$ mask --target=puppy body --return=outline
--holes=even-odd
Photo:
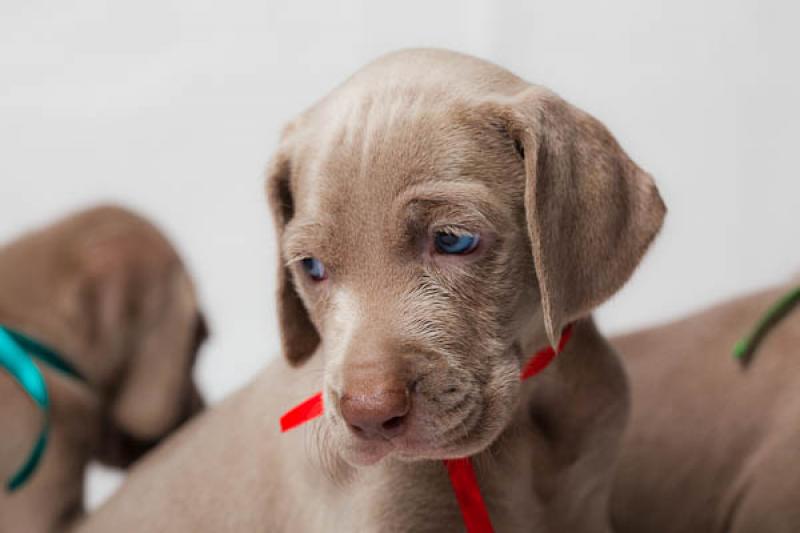
[[[136,469],[120,493],[84,525],[87,531],[136,530],[146,508],[150,527],[173,531],[459,531],[463,526],[441,459],[472,456],[497,531],[603,531],[608,528],[607,503],[611,476],[627,407],[626,383],[613,351],[593,327],[589,313],[626,281],[661,225],[665,209],[651,178],[636,166],[599,122],[545,90],[479,59],[439,50],[414,50],[391,54],[366,67],[290,124],[268,169],[268,194],[279,238],[278,311],[285,362],[274,363],[253,385],[201,420]],[[536,350],[557,340],[563,327],[576,321],[575,335],[553,366],[529,382],[519,383],[520,368]],[[325,416],[287,434],[278,434],[278,419],[284,411],[321,389],[324,395]],[[443,234],[451,243],[462,237],[473,244],[468,253],[444,253],[436,243]]]
[[[767,309],[791,287],[784,286],[727,302],[670,324],[614,338],[614,344],[624,356],[625,366],[631,377],[633,396],[632,420],[625,437],[622,456],[614,490],[614,522],[620,532],[657,531],[664,532],[755,533],[800,531],[800,468],[796,462],[800,438],[800,404],[797,393],[800,382],[800,313],[794,311],[772,329],[759,347],[751,367],[744,371],[731,354],[736,342],[748,334]]]
[[[202,405],[191,381],[198,313],[193,288],[174,250],[152,225],[123,209],[108,207],[86,211],[0,248],[0,322],[56,349],[86,380],[78,380],[38,363],[47,383],[51,406],[49,443],[34,475],[17,492],[0,494],[0,532],[59,532],[83,512],[83,480],[86,466],[93,457],[113,466],[126,466]],[[7,467],[14,471],[22,464],[41,428],[41,416],[15,383],[4,375],[0,381],[0,393],[3,399],[2,424],[11,428]]]
[[[75,530],[80,532],[133,531],[207,532],[234,531],[309,532],[354,531],[364,532],[463,531],[463,523],[444,467],[440,461],[397,461],[390,457],[371,467],[354,468],[324,438],[326,419],[319,419],[285,434],[279,433],[278,420],[287,406],[295,405],[320,389],[324,360],[318,353],[298,370],[281,360],[274,361],[252,384],[192,422],[134,466],[119,492]],[[589,321],[580,321],[567,348],[545,372],[526,384],[511,424],[489,448],[473,457],[481,489],[497,531],[605,531],[610,474],[627,411],[626,384],[615,354]]]

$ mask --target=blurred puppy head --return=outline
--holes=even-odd
[[[499,67],[462,55],[434,49],[394,53],[366,67],[288,126],[268,172],[268,190],[281,248],[278,303],[284,354],[296,366],[318,350],[325,363],[326,436],[351,464],[370,464],[391,453],[405,460],[450,458],[473,454],[488,446],[510,422],[519,398],[520,365],[540,343],[555,343],[563,327],[604,301],[627,280],[661,225],[665,209],[651,177],[633,163],[602,124],[545,89],[531,85]]]
[[[78,292],[87,317],[88,335],[99,359],[106,354],[116,354],[116,361],[99,383],[108,399],[106,429],[99,453],[100,459],[110,464],[125,465],[134,460],[176,427],[203,407],[203,402],[191,375],[198,351],[207,335],[207,326],[199,307],[192,283],[176,252],[164,237],[147,222],[124,212],[111,210],[88,215],[103,218],[105,230],[96,232],[82,250],[85,272],[84,284]]]
[[[99,460],[115,466],[126,466],[204,405],[193,380],[192,372],[198,350],[207,333],[192,283],[177,253],[159,231],[143,219],[126,210],[114,207],[102,207],[80,213],[40,231],[18,240],[0,251],[0,266],[4,280],[1,306],[3,314],[24,325],[26,330],[61,351],[85,378],[96,400],[96,408],[101,415],[97,454]],[[70,423],[87,424],[86,419],[80,418]]]

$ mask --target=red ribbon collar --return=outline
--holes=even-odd
[[[481,494],[471,459],[467,458],[447,459],[443,461],[447,471],[468,532],[473,533],[494,533],[486,506]],[[323,414],[323,400],[321,392],[314,395],[284,414],[280,419],[281,432],[290,430]],[[573,324],[569,324],[564,329],[555,350],[549,346],[538,351],[532,356],[521,370],[520,379],[525,380],[534,376],[543,371],[564,348],[571,336]]]

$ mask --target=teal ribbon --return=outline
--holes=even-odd
[[[5,369],[43,413],[43,424],[36,442],[27,459],[20,469],[7,481],[6,487],[8,491],[13,492],[23,485],[35,471],[46,449],[50,425],[49,418],[50,404],[46,382],[40,370],[33,360],[35,358],[70,377],[84,381],[80,373],[52,349],[10,328],[0,325],[0,368]]]

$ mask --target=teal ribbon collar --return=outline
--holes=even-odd
[[[7,491],[14,491],[23,485],[36,469],[44,453],[47,443],[50,423],[49,418],[50,405],[46,381],[34,358],[75,379],[84,380],[79,372],[53,350],[19,332],[0,324],[0,368],[8,372],[43,413],[43,424],[36,442],[24,464],[6,483]]]

